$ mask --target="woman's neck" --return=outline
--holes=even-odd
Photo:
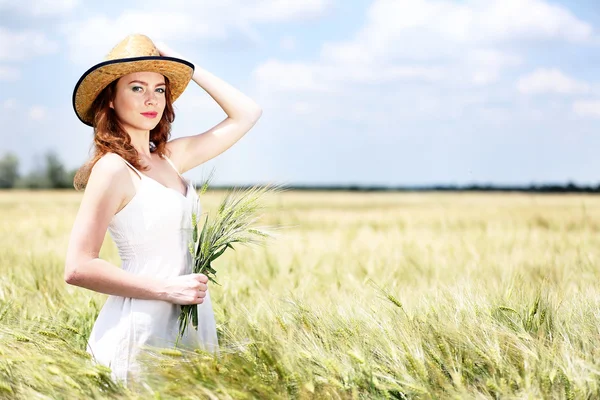
[[[130,137],[132,146],[135,148],[139,155],[143,160],[151,160],[151,155],[149,141],[150,132],[147,130],[138,130],[127,126],[126,130]]]

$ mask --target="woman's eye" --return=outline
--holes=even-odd
[[[144,89],[143,88],[139,86],[136,86],[132,87],[132,90],[135,92],[140,92]]]
[[[158,88],[157,91],[162,94],[166,93],[165,92],[165,89],[163,88]]]

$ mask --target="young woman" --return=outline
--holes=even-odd
[[[197,303],[199,314],[198,330],[190,326],[180,342],[184,346],[218,352],[216,326],[205,274],[192,274],[192,260],[188,250],[191,228],[191,215],[198,203],[196,191],[181,175],[227,150],[254,126],[263,111],[255,102],[219,78],[183,59],[165,46],[157,46],[145,35],[131,35],[113,48],[104,61],[91,67],[78,81],[73,94],[73,106],[80,120],[94,128],[94,155],[76,174],[74,184],[77,189],[86,188],[72,230],[67,253],[64,277],[67,283],[109,295],[95,323],[88,342],[88,351],[96,361],[110,367],[115,378],[128,383],[141,369],[135,358],[145,345],[167,347],[176,343],[180,305]],[[184,91],[191,79],[201,86],[222,108],[228,117],[208,131],[192,136],[169,140],[174,114],[172,104]],[[98,257],[107,229],[117,246],[122,263],[120,268]]]

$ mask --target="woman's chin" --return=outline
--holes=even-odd
[[[154,121],[150,120],[148,121],[143,121],[134,125],[134,127],[138,130],[153,130],[157,126],[159,121]]]
[[[150,124],[146,124],[146,127],[143,129],[151,130],[155,129],[158,124],[159,123],[154,123]]]

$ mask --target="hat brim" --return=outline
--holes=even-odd
[[[106,61],[95,65],[86,71],[81,77],[74,88],[72,101],[75,112],[79,119],[86,125],[93,126],[94,117],[91,112],[92,105],[97,96],[112,82],[125,75],[136,72],[157,72],[168,78],[171,96],[173,102],[182,94],[192,78],[194,70],[194,65],[186,60],[172,57],[144,56]]]

